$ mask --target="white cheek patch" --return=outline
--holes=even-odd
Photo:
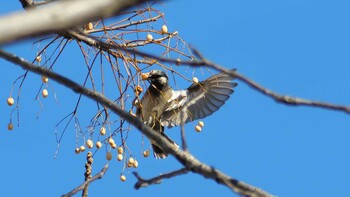
[[[167,82],[167,78],[165,77],[161,77],[158,79],[160,84],[166,84]]]

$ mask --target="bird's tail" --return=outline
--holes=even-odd
[[[157,145],[153,142],[152,141],[152,145],[154,156],[157,159],[165,159],[168,155],[168,153],[167,153],[163,150]],[[163,136],[172,143],[176,146],[179,147],[177,144],[166,135],[163,133],[161,133],[162,135]]]

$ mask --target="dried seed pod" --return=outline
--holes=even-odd
[[[198,124],[198,126],[203,127],[204,127],[204,122],[203,121],[199,121]]]
[[[123,154],[124,150],[122,146],[119,146],[117,150],[119,154]]]
[[[110,145],[115,144],[115,143],[114,139],[110,137],[108,140],[108,142]]]
[[[161,28],[161,31],[163,34],[168,33],[168,27],[165,25],[164,24]]]
[[[49,80],[47,76],[43,75],[42,75],[41,79],[43,83],[47,83],[48,81]]]
[[[8,127],[9,132],[10,131],[14,129],[14,125],[11,123],[9,123],[7,129]]]
[[[48,90],[47,89],[43,89],[42,92],[43,99],[44,97],[45,99],[48,95]]]
[[[133,164],[135,161],[135,159],[131,157],[128,159],[128,163]]]
[[[194,83],[198,83],[199,81],[197,77],[193,77],[192,80]]]
[[[84,152],[85,150],[85,146],[81,145],[83,146],[80,146],[80,152]]]
[[[132,164],[134,168],[137,168],[138,166],[138,161],[136,159],[133,164]]]
[[[103,125],[100,129],[100,135],[105,135],[106,133],[106,129]]]
[[[92,139],[91,141],[90,139],[86,141],[86,146],[91,149],[93,146],[94,145]]]
[[[125,175],[121,175],[120,178],[121,181],[124,182],[126,181],[126,176]]]
[[[117,156],[117,160],[120,161],[124,160],[123,159],[123,155],[122,154],[118,154]]]
[[[75,153],[78,154],[80,153],[80,148],[76,147],[78,148],[75,148]]]
[[[12,106],[14,103],[14,98],[13,97],[9,97],[7,100],[7,104],[10,106]]]
[[[100,149],[102,147],[102,143],[99,141],[97,141],[96,144],[96,148]]]
[[[107,152],[106,154],[106,158],[109,162],[112,158],[112,153],[111,152]]]
[[[39,62],[40,63],[42,59],[40,55],[37,55],[39,56],[35,56],[37,57],[35,58],[37,62]]]
[[[148,157],[150,155],[150,151],[149,150],[145,150],[143,153],[144,158],[145,157]]]
[[[114,143],[110,144],[110,145],[112,149],[116,149],[117,147],[116,143]]]
[[[182,59],[178,58],[176,60],[176,64],[178,67],[181,63],[181,60]]]
[[[197,132],[201,132],[201,127],[197,125],[196,124],[195,129]]]
[[[153,40],[153,36],[152,35],[148,33],[146,37],[146,40],[150,42]]]
[[[90,22],[86,24],[85,27],[86,30],[92,30],[93,28],[93,24],[94,23]]]

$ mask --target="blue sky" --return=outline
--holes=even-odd
[[[348,25],[350,2],[343,0],[286,0],[280,1],[268,0],[200,1],[202,2],[180,0],[168,2],[165,6],[158,6],[165,14],[170,31],[178,30],[181,37],[211,60],[228,68],[237,68],[239,72],[272,90],[284,94],[350,106],[350,77],[350,29]],[[239,82],[236,92],[221,110],[206,119],[203,132],[197,133],[192,130],[195,123],[188,123],[187,134],[190,151],[195,157],[235,178],[261,188],[277,196],[349,196],[350,160],[348,156],[350,133],[349,114],[310,107],[294,107],[281,105]],[[6,99],[10,94],[12,82],[24,71],[0,59],[0,82],[2,89],[0,98],[3,102],[1,109],[0,151],[3,159],[0,165],[0,172],[4,178],[0,196],[18,196],[22,195],[57,196],[67,192],[81,183],[83,179],[85,155],[74,155],[75,135],[73,127],[67,131],[62,141],[58,158],[53,158],[56,148],[55,133],[55,125],[74,107],[77,96],[72,92],[52,82],[47,89],[57,91],[57,102],[51,94],[46,100],[41,99],[45,107],[41,109],[39,102],[34,100],[41,83],[39,76],[31,75],[23,88],[20,121],[20,126],[10,132],[6,129],[12,108],[6,106]],[[208,196],[232,196],[232,192],[227,188],[194,174],[190,174],[166,180],[161,184],[136,191],[132,188],[136,179],[126,171],[128,181],[124,183],[119,181],[122,165],[113,159],[105,177],[90,186],[90,196],[142,195],[147,196],[163,195],[172,196],[186,196],[200,192]],[[172,157],[165,160],[145,159],[136,154],[140,164],[137,171],[146,178],[182,167]],[[37,52],[29,40],[4,48],[31,61]],[[20,4],[15,1],[10,1],[0,7],[1,15],[11,11],[21,10]],[[80,62],[72,48],[68,53],[74,58],[59,62],[71,69]],[[94,173],[101,169],[105,162],[103,150],[96,155],[93,169]],[[81,119],[88,119],[92,113],[88,108],[82,108],[79,113]],[[130,132],[129,140],[135,139],[135,146],[140,146],[140,133]],[[166,132],[180,143],[178,128],[174,128]],[[188,87],[188,83],[178,84],[182,88]],[[136,153],[141,148],[135,147]]]

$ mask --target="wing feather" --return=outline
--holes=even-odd
[[[161,116],[160,120],[163,126],[172,127],[181,124],[181,120],[182,116],[181,113],[185,112],[184,123],[207,117],[219,109],[226,101],[234,91],[233,89],[238,85],[231,81],[235,78],[225,73],[220,73],[201,82],[196,84],[192,84],[187,90],[173,91],[173,96],[168,101],[168,105],[165,111]]]

